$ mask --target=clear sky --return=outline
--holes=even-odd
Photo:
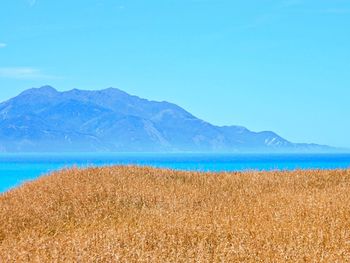
[[[226,0],[0,0],[0,100],[5,100],[28,88],[49,84],[59,90],[77,89],[99,89],[115,87],[148,99],[172,101],[199,117],[217,125],[242,125],[256,131],[271,130],[294,142],[312,142],[337,146],[350,147],[350,0],[246,0],[242,1]]]

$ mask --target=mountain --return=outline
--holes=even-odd
[[[65,151],[86,152],[102,151],[127,152],[164,152],[169,151],[214,152],[238,152],[269,151],[274,152],[297,151],[328,151],[329,147],[310,144],[298,144],[292,143],[270,131],[254,132],[239,126],[229,126],[219,127],[199,119],[180,107],[172,103],[151,101],[130,95],[118,89],[112,88],[96,91],[87,91],[74,89],[70,91],[60,92],[49,86],[44,86],[40,88],[33,88],[25,91],[13,98],[0,104],[0,152],[61,152]]]

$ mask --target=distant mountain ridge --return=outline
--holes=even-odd
[[[229,126],[219,127],[199,119],[177,105],[167,102],[151,101],[134,96],[118,89],[112,88],[96,91],[75,90],[60,92],[50,86],[28,89],[15,97],[0,104],[0,151],[5,152],[133,152],[239,152],[260,152],[329,151],[331,147],[312,144],[296,144],[290,142],[271,131],[253,132],[241,126]]]

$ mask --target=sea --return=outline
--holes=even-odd
[[[150,166],[160,168],[167,168],[179,170],[196,171],[212,171],[216,172],[227,171],[237,171],[258,170],[262,171],[277,170],[316,169],[345,169],[350,168],[350,154],[211,154],[189,153],[168,153],[164,154],[144,153],[110,153],[106,154],[96,153],[71,153],[67,154],[57,153],[28,153],[26,154],[0,154],[0,193],[5,192],[26,182],[37,178],[41,176],[57,170],[73,167],[109,166],[118,165],[127,165]]]

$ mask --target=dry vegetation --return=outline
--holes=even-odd
[[[46,176],[0,196],[0,262],[73,262],[244,262],[350,262],[350,171],[315,171],[222,173],[218,174],[181,172],[133,167],[114,167],[110,168],[71,169]]]

